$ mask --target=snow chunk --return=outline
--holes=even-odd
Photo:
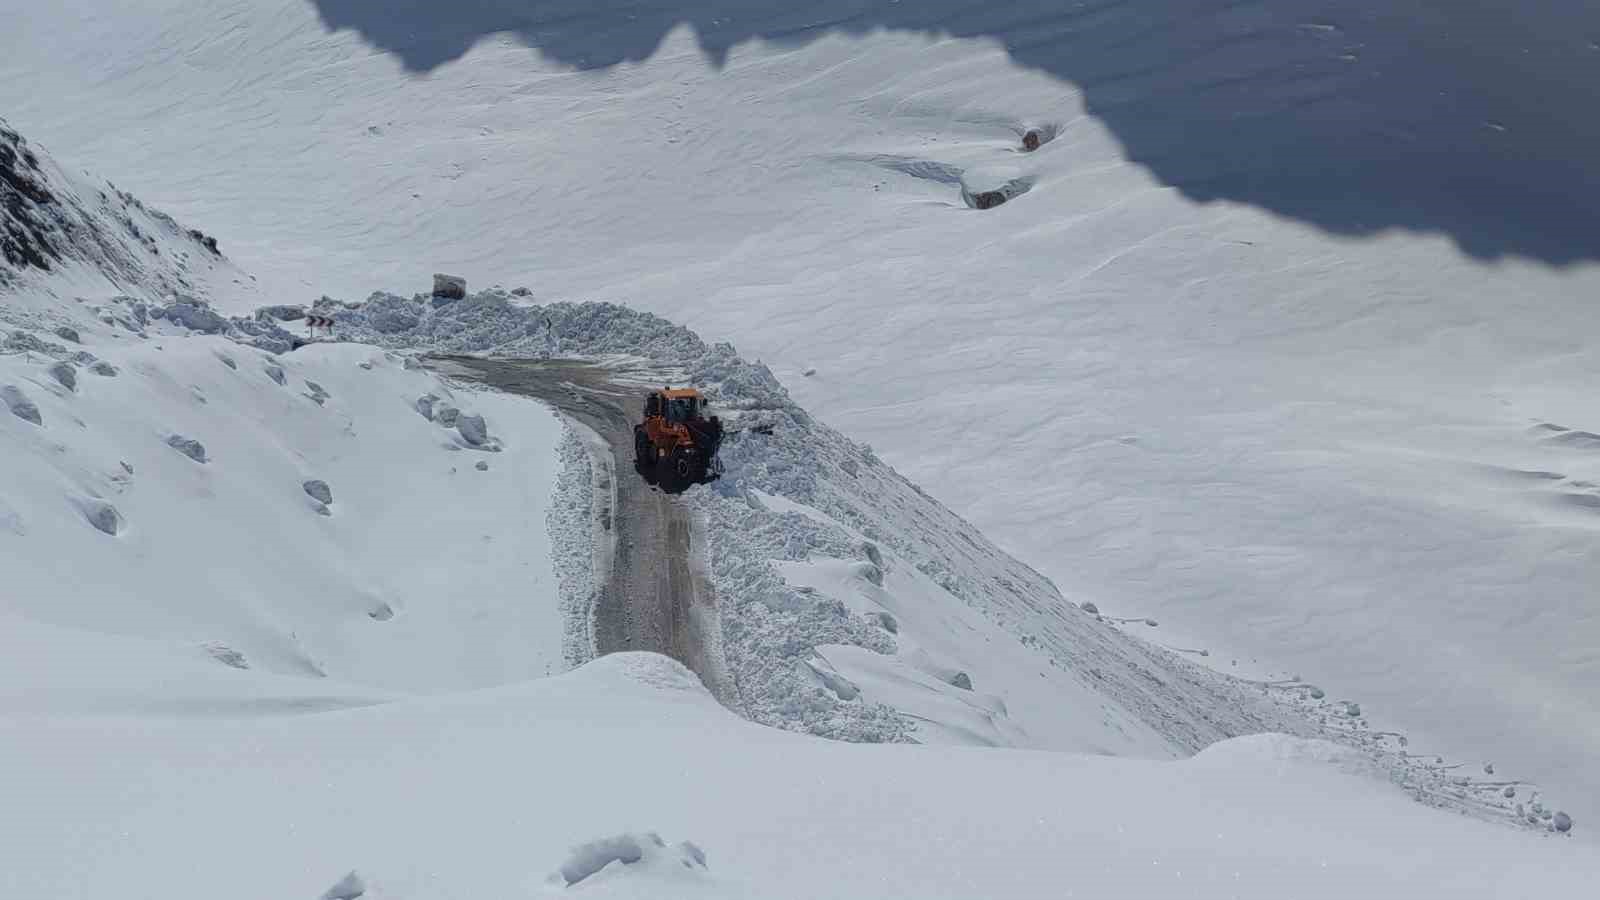
[[[457,422],[457,428],[462,438],[475,447],[482,446],[488,443],[489,439],[485,419],[480,415],[462,415]]]
[[[333,500],[330,487],[325,481],[313,479],[304,481],[302,486],[305,493],[322,504],[331,504]]]
[[[208,462],[205,447],[201,442],[174,433],[167,438],[167,445],[195,461],[202,464]]]
[[[216,661],[235,669],[246,670],[250,668],[246,659],[242,653],[218,642],[212,642],[203,645],[203,649]]]
[[[453,406],[449,405],[445,405],[438,408],[435,412],[435,419],[442,425],[446,427],[456,427],[460,414],[460,410]]]
[[[440,398],[433,394],[429,393],[418,398],[415,402],[415,407],[419,414],[430,421],[434,420],[435,416],[434,405]]]
[[[42,417],[36,404],[25,395],[20,388],[15,385],[6,385],[0,388],[0,397],[14,415],[37,426],[42,426]]]
[[[621,834],[593,841],[572,849],[567,860],[559,869],[559,877],[569,887],[597,875],[614,863],[630,866],[641,862],[671,865],[693,870],[705,870],[707,866],[705,850],[688,840],[670,848],[656,832],[640,834]]]
[[[76,368],[69,362],[58,362],[49,367],[48,372],[55,380],[70,391],[76,391]]]
[[[386,334],[393,334],[412,330],[420,324],[425,311],[420,302],[391,295],[377,295],[366,304],[364,311],[372,328]]]
[[[331,887],[321,896],[320,900],[356,900],[364,895],[367,891],[367,887],[362,879],[356,871],[352,870]]]

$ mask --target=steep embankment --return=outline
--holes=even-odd
[[[457,395],[434,376],[372,347],[315,345],[284,355],[299,340],[274,316],[226,319],[204,297],[227,309],[251,302],[248,280],[207,240],[124,192],[64,172],[44,151],[6,130],[0,137],[0,226],[7,254],[0,268],[0,457],[0,567],[4,572],[0,601],[0,713],[52,715],[81,710],[240,714],[367,703],[392,691],[428,691],[498,684],[561,671],[565,658],[546,519],[556,470],[560,424],[537,405],[498,395]]]

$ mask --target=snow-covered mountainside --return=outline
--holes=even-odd
[[[1596,194],[1600,136],[1586,110],[1600,64],[1592,11],[1572,0],[1464,10],[1429,3],[956,0],[592,0],[359,3],[341,0],[62,0],[9,14],[0,42],[0,731],[0,897],[255,894],[335,900],[588,894],[613,897],[1574,896],[1594,883],[1599,754],[1600,530]],[[672,499],[717,609],[715,699],[677,662],[647,653],[594,657],[612,510],[593,434],[535,401],[487,389],[438,352],[593,361],[621,385],[699,384],[732,426],[722,480]],[[473,293],[411,296],[437,270],[465,274]]]
[[[290,705],[344,703],[345,689],[272,682],[230,698],[217,671],[222,666],[361,686],[356,697],[493,685],[563,670],[561,612],[522,597],[554,594],[547,525],[561,425],[539,406],[501,395],[457,399],[435,376],[369,346],[315,345],[281,356],[297,339],[272,317],[228,320],[190,292],[229,284],[233,303],[249,301],[248,281],[193,235],[133,197],[65,177],[47,153],[6,131],[8,177],[6,226],[20,252],[0,270],[9,280],[0,309],[0,442],[6,465],[0,488],[0,548],[4,561],[0,638],[0,705],[7,713],[249,707],[282,693]],[[485,415],[493,437],[474,445],[453,419]],[[439,401],[425,416],[416,403],[426,394]]]
[[[657,312],[766,362],[811,413],[859,441],[1061,588],[1115,616],[1158,619],[1164,640],[1264,676],[1298,674],[1361,702],[1374,721],[1404,728],[1429,751],[1499,760],[1554,788],[1599,797],[1600,734],[1595,493],[1597,266],[1593,85],[1600,76],[1593,5],[1129,0],[1112,3],[703,0],[363,4],[330,0],[71,0],[31,7],[0,34],[0,103],[17,126],[206,230],[281,304],[415,290],[436,269],[533,289],[537,298],[609,301]],[[1030,188],[1001,207],[973,211],[960,196],[1013,183]],[[1018,152],[1028,126],[1051,138],[1035,153]]]

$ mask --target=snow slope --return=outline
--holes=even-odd
[[[649,898],[1103,897],[1277,898],[1578,896],[1600,873],[1588,845],[1516,833],[1422,808],[1327,745],[1269,736],[1225,742],[1188,761],[1167,763],[1021,751],[844,745],[752,725],[719,708],[689,672],[661,657],[621,653],[556,678],[448,697],[420,698],[358,710],[246,720],[200,717],[160,720],[110,716],[0,723],[0,787],[9,799],[0,850],[0,894],[70,898],[133,894],[197,900],[224,894],[314,898],[337,883],[358,884],[371,899],[566,896]],[[645,858],[633,865],[614,861],[568,890],[560,870],[583,874],[632,846]]]
[[[1078,599],[1119,615],[1156,617],[1188,646],[1326,684],[1435,751],[1499,761],[1555,790],[1599,797],[1600,733],[1595,495],[1600,463],[1585,435],[1598,433],[1594,242],[1592,117],[1577,114],[1599,65],[1592,10],[1580,2],[1457,8],[1239,3],[1182,16],[1153,1],[1038,9],[1027,4],[834,4],[805,13],[757,2],[607,5],[526,8],[499,3],[369,5],[295,0],[143,0],[115,5],[67,0],[15,16],[0,42],[0,100],[19,127],[72,151],[74,163],[130,173],[137,192],[228,236],[222,244],[278,302],[422,287],[435,269],[535,288],[536,296],[619,301],[662,313],[768,361],[806,408],[860,440]],[[1032,190],[981,214],[962,206],[958,181],[978,190],[1021,177]],[[1055,125],[1055,138],[1034,155],[1015,153],[1020,128]],[[924,428],[934,410],[976,441],[928,440]]]
[[[30,185],[22,203],[5,208],[10,247],[41,251],[6,257],[0,352],[0,449],[7,464],[0,488],[0,655],[8,686],[0,696],[5,712],[236,710],[242,712],[346,705],[394,694],[502,684],[563,670],[564,614],[558,605],[547,521],[563,426],[542,407],[500,395],[458,396],[430,373],[368,346],[318,343],[281,357],[221,336],[279,344],[275,325],[233,327],[190,293],[225,292],[236,304],[250,300],[249,280],[198,238],[132,196],[62,172],[48,154],[7,134]],[[494,437],[482,447],[442,422],[446,407],[486,416]],[[236,669],[329,680],[321,683],[229,679]],[[439,401],[427,418],[416,403],[425,394]]]

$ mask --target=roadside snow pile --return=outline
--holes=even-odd
[[[444,305],[378,293],[362,304],[321,304],[343,335],[382,346],[527,357],[643,358],[675,370],[707,392],[733,431],[722,454],[728,471],[714,489],[693,494],[710,527],[708,563],[723,609],[724,650],[746,714],[766,724],[848,740],[895,741],[919,739],[911,717],[862,697],[844,698],[807,664],[817,646],[842,645],[893,654],[896,640],[876,610],[854,611],[841,598],[788,585],[771,562],[833,556],[872,563],[864,545],[978,612],[1036,660],[1032,676],[1092,685],[1092,692],[1115,708],[1108,731],[1128,733],[1120,742],[1069,741],[1073,748],[1164,755],[1193,751],[1226,737],[1266,730],[1307,732],[1304,722],[1267,698],[1263,690],[1226,679],[1127,636],[1070,605],[1046,579],[993,546],[981,534],[877,459],[872,451],[823,426],[797,406],[767,367],[741,359],[730,344],[708,345],[692,332],[655,316],[612,304],[517,305],[506,291],[490,290]],[[822,513],[823,522],[764,508],[751,491],[784,497]],[[396,330],[397,313],[414,326]],[[1024,744],[1060,746],[1061,742],[1041,739]]]

